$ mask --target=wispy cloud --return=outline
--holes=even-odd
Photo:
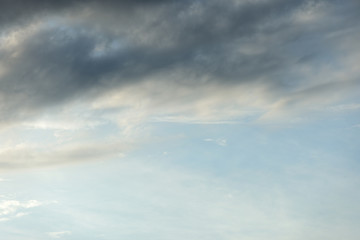
[[[16,200],[2,200],[4,201],[0,201],[0,221],[8,221],[12,219],[21,217],[25,216],[29,214],[28,212],[22,212],[24,211],[43,205],[41,204],[44,204],[36,200],[31,200],[23,202]]]
[[[69,145],[60,146],[58,147],[44,148],[40,146],[29,146],[23,145],[0,151],[0,164],[2,169],[23,168],[30,168],[38,166],[46,166],[75,163],[84,161],[99,160],[113,158],[118,158],[123,156],[125,151],[129,151],[129,145],[115,141],[111,142],[99,143],[101,142],[79,144],[73,143]]]
[[[215,139],[211,138],[208,138],[204,139],[204,141],[211,142],[213,142],[220,146],[225,147],[223,146],[227,146],[227,140],[224,138],[219,138]]]
[[[49,232],[47,233],[49,237],[57,239],[65,237],[68,235],[71,235],[71,231],[59,231],[57,232]]]

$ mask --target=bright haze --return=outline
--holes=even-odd
[[[360,2],[356,0],[134,0],[3,0],[0,4],[0,237],[5,240],[40,240],[57,239],[80,240],[235,240],[357,240],[360,236],[360,66]]]

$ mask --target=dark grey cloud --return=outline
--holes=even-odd
[[[38,16],[38,15],[55,14],[70,8],[83,7],[87,5],[93,5],[95,4],[112,7],[130,9],[140,5],[144,5],[146,6],[168,2],[170,0],[133,0],[135,1],[127,0],[104,0],[100,1],[96,0],[59,0],[55,1],[41,0],[4,0],[0,2],[1,6],[0,15],[0,26],[17,23],[23,23],[30,18]]]
[[[0,12],[0,23],[3,27],[3,35],[11,34],[12,29],[20,31],[35,19],[45,25],[27,33],[16,47],[6,47],[0,49],[0,59],[5,70],[0,79],[0,95],[2,102],[0,106],[0,122],[9,122],[31,116],[45,108],[66,102],[88,93],[99,93],[115,87],[136,83],[145,80],[153,74],[167,74],[173,70],[182,71],[184,84],[204,84],[196,79],[206,75],[210,81],[215,81],[221,84],[237,84],[252,82],[268,86],[278,92],[292,90],[304,82],[303,75],[296,73],[296,68],[307,65],[337,64],[338,45],[347,35],[346,30],[351,33],[358,33],[357,24],[359,20],[359,5],[354,1],[308,1],[304,0],[242,1],[169,1],[161,0],[113,1],[109,0],[101,1],[70,0],[60,1],[17,1],[3,1]],[[299,21],[295,20],[296,14],[320,19]],[[51,20],[54,15],[62,21]],[[331,34],[339,34],[337,38],[330,37]]]

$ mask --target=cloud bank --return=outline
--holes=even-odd
[[[22,120],[55,105],[93,94],[104,94],[110,89],[134,86],[155,78],[162,83],[157,86],[160,93],[167,92],[169,85],[189,86],[197,91],[216,84],[230,88],[252,83],[254,89],[264,88],[267,95],[274,97],[267,100],[273,103],[285,105],[301,105],[312,92],[318,95],[319,101],[335,89],[341,90],[337,100],[341,100],[350,92],[347,88],[359,87],[355,65],[359,56],[355,53],[358,48],[355,40],[359,35],[357,22],[359,5],[356,1],[346,1],[341,4],[335,1],[224,1],[220,3],[216,1],[101,1],[68,1],[8,1],[3,8],[0,59],[1,68],[0,95],[2,103],[0,107],[2,124]],[[211,92],[204,92],[198,99],[211,98]]]
[[[51,129],[55,131],[70,131],[60,119],[67,119],[73,131],[85,128],[89,131],[114,124],[124,136],[129,136],[143,128],[145,122],[176,122],[202,124],[293,122],[305,120],[313,113],[328,112],[334,115],[336,106],[359,104],[358,92],[360,87],[358,62],[360,58],[358,41],[360,37],[360,5],[356,0],[337,1],[305,0],[211,1],[129,0],[117,1],[76,0],[53,1],[29,1],[15,0],[2,3],[0,14],[0,129],[11,127],[27,129],[29,125],[37,129]],[[42,121],[44,115],[54,114],[50,121]],[[72,114],[78,105],[82,107],[79,114]]]

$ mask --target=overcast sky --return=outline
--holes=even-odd
[[[123,240],[199,240],[264,240],[318,240],[359,239],[360,211],[360,161],[360,2],[356,0],[185,0],[181,1],[169,0],[6,0],[0,2],[0,234],[6,240],[86,239]]]

